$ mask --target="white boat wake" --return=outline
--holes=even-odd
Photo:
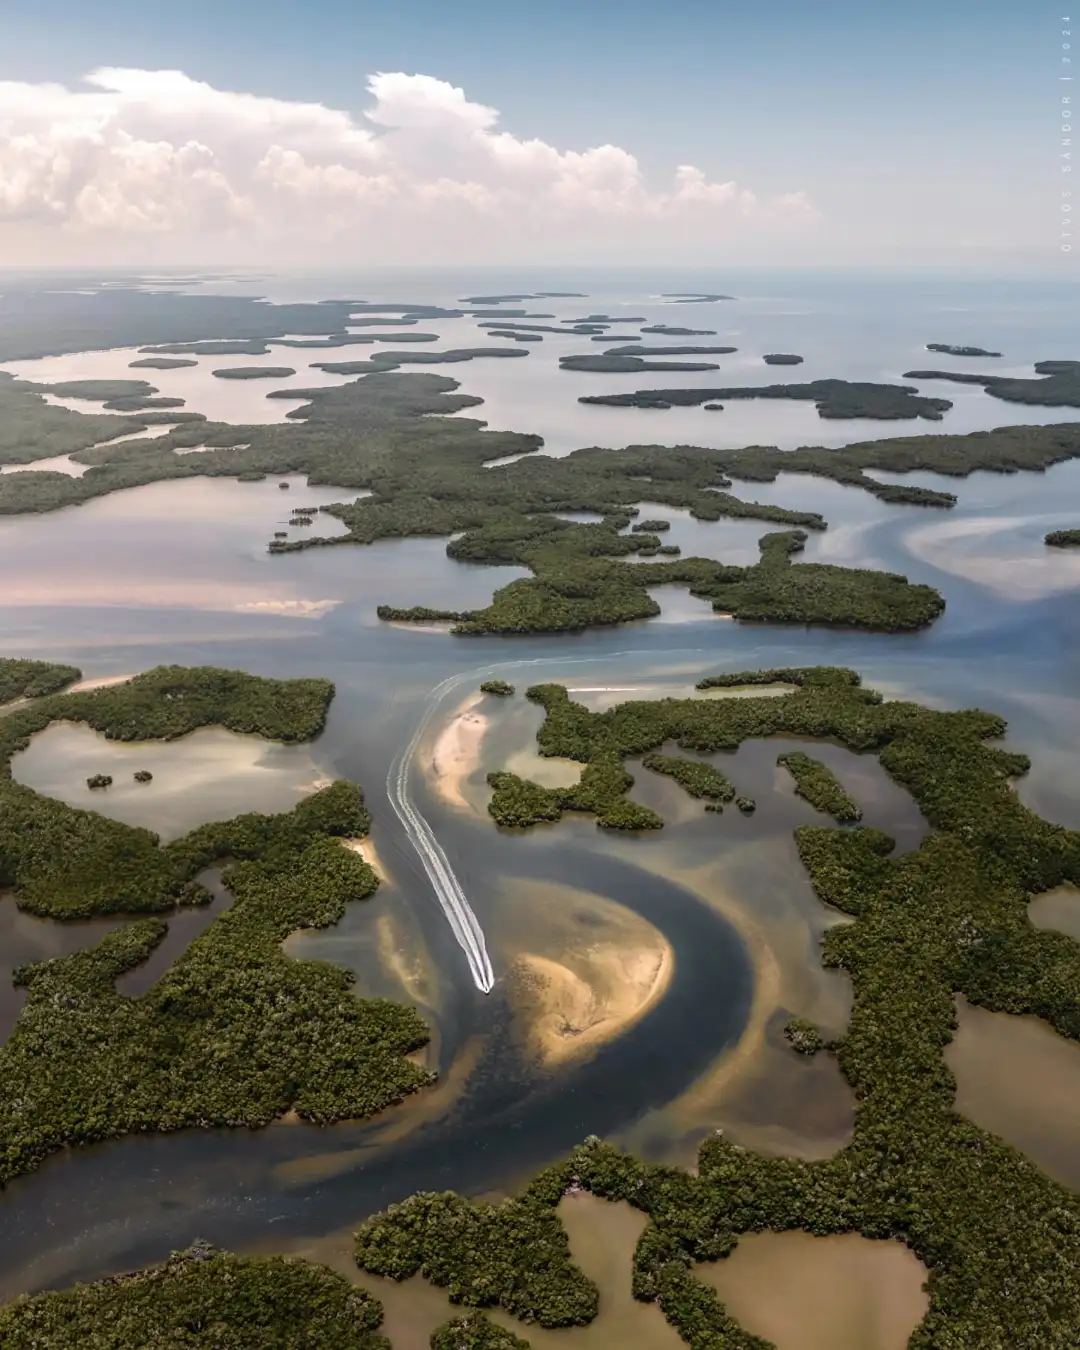
[[[585,664],[598,660],[640,654],[633,651],[607,654],[606,658],[541,658],[502,663],[449,677],[434,688],[428,697],[428,705],[407,745],[392,763],[387,778],[387,790],[390,802],[420,860],[455,937],[465,954],[475,986],[484,993],[491,992],[496,978],[487,950],[484,932],[441,846],[411,797],[410,780],[416,752],[440,704],[450,692],[468,682],[474,682],[498,670],[538,665]],[[630,690],[633,686],[615,688]]]
[[[430,827],[413,802],[409,787],[410,773],[417,748],[443,696],[463,680],[457,676],[444,681],[432,691],[427,709],[404,750],[391,765],[387,780],[387,789],[391,804],[420,858],[425,871],[457,941],[465,953],[474,983],[485,994],[494,986],[494,973],[488,954],[483,930],[443,850]]]

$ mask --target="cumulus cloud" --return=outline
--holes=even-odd
[[[89,259],[101,238],[160,239],[163,245],[200,239],[222,259],[228,251],[268,255],[290,237],[341,248],[361,246],[373,260],[411,261],[420,247],[429,261],[476,260],[542,241],[596,256],[596,247],[720,239],[763,229],[798,234],[817,214],[801,190],[766,199],[733,182],[714,182],[695,165],[679,164],[666,185],[650,185],[633,153],[612,144],[566,150],[502,130],[497,110],[469,100],[463,90],[431,76],[379,72],[368,80],[369,105],[360,117],[324,106],[217,89],[180,72],[104,68],[89,74],[82,88],[0,81],[0,229],[14,237],[80,241]]]

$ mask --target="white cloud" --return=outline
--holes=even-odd
[[[633,153],[611,144],[567,151],[499,129],[498,111],[468,99],[463,90],[430,76],[380,72],[369,79],[370,105],[359,119],[333,108],[217,89],[178,72],[105,68],[91,73],[82,88],[0,81],[0,238],[10,259],[32,240],[36,262],[94,256],[105,240],[184,253],[197,245],[215,259],[272,257],[291,242],[321,243],[330,255],[361,247],[370,261],[443,261],[478,261],[543,248],[594,259],[627,249],[663,250],[775,231],[781,238],[801,234],[817,215],[801,190],[765,200],[734,182],[713,182],[695,165],[678,165],[667,188],[651,186]]]

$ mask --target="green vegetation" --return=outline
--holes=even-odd
[[[129,368],[143,368],[159,370],[170,370],[197,366],[198,362],[192,359],[161,357],[145,357],[129,363]]]
[[[194,292],[147,290],[137,284],[96,287],[91,295],[53,289],[39,278],[6,280],[0,303],[0,363],[89,350],[139,346],[146,354],[179,355],[220,354],[233,351],[254,355],[266,354],[266,340],[286,339],[289,334],[319,336],[344,333],[347,328],[372,321],[374,316],[393,315],[389,322],[408,324],[420,319],[460,318],[466,310],[407,302],[369,302],[344,299],[300,304],[271,304],[261,299]]]
[[[544,517],[498,524],[467,532],[447,546],[448,556],[475,562],[516,563],[529,567],[536,575],[512,582],[495,592],[490,607],[473,611],[441,611],[423,607],[411,609],[378,606],[378,617],[397,621],[452,620],[457,634],[569,631],[651,617],[661,611],[647,588],[667,584],[683,584],[718,611],[745,620],[852,626],[898,632],[926,626],[942,612],[945,603],[937,591],[895,574],[817,564],[792,565],[791,556],[803,547],[806,536],[801,530],[765,535],[760,542],[761,561],[753,567],[735,567],[700,558],[630,564],[617,560],[633,552],[651,558],[660,552],[660,541],[654,533],[619,534],[620,519],[585,525]]]
[[[500,679],[494,679],[483,682],[480,687],[482,692],[493,695],[505,697],[512,696],[515,692],[515,686],[507,682]]]
[[[763,359],[766,364],[771,365],[796,365],[803,363],[803,357],[797,354],[783,353],[770,353],[764,355]]]
[[[663,293],[662,298],[670,299],[676,303],[708,303],[736,299],[730,295],[693,292],[678,292],[676,293]]]
[[[650,361],[637,356],[621,355],[609,352],[601,354],[570,355],[560,358],[560,369],[574,371],[605,373],[629,373],[645,371],[701,371],[719,369],[717,363],[676,361]],[[578,401],[597,401],[585,399]]]
[[[833,816],[840,823],[850,823],[861,820],[862,810],[828,767],[821,762],[801,752],[789,752],[778,757],[777,763],[787,768],[795,782],[796,793],[807,801],[816,809]]]
[[[585,293],[562,291],[545,291],[532,293],[518,293],[463,297],[461,304],[491,306],[542,299],[559,298],[586,298]]]
[[[496,1204],[472,1205],[451,1192],[417,1194],[362,1225],[356,1234],[356,1259],[363,1269],[402,1281],[420,1272],[435,1285],[448,1290],[451,1301],[473,1307],[499,1306],[522,1319],[546,1327],[584,1325],[595,1317],[598,1301],[597,1287],[571,1263],[567,1236],[551,1205],[530,1195]]]
[[[9,465],[28,464],[36,460],[74,453],[136,428],[132,421],[121,416],[89,415],[48,404],[43,396],[47,386],[35,386],[15,379],[7,372],[0,372],[0,463]]]
[[[438,352],[426,351],[378,351],[364,361],[328,362],[315,363],[316,367],[329,372],[350,375],[362,375],[397,371],[404,364],[417,364],[430,365],[465,362],[480,358],[515,358],[527,356],[527,352],[504,348],[463,348]],[[311,396],[315,391],[303,391],[289,390],[271,395],[291,398]]]
[[[869,491],[884,501],[948,507],[956,501],[952,493],[876,480],[871,472],[929,471],[961,476],[980,468],[1004,472],[1041,468],[1080,455],[1080,426],[1007,428],[964,436],[905,437],[832,449],[811,446],[786,453],[766,446],[732,450],[651,446],[585,449],[559,459],[535,456],[539,437],[485,430],[481,422],[443,415],[478,403],[438,374],[380,374],[339,386],[301,391],[309,401],[278,424],[239,427],[202,421],[157,438],[94,445],[78,453],[89,467],[83,476],[23,472],[0,477],[0,513],[54,509],[142,483],[201,475],[241,478],[294,473],[371,495],[330,508],[347,532],[327,539],[273,539],[271,552],[421,535],[466,534],[447,548],[451,558],[526,566],[535,575],[497,593],[491,606],[460,618],[462,632],[567,631],[657,614],[649,586],[684,584],[725,612],[763,621],[821,622],[904,629],[928,622],[937,611],[933,593],[890,576],[815,565],[790,566],[771,543],[756,569],[732,568],[710,559],[657,559],[633,570],[619,561],[629,553],[661,548],[643,532],[634,544],[621,533],[634,519],[643,496],[706,521],[729,517],[769,520],[788,527],[824,528],[822,517],[738,497],[731,492],[733,477],[763,484],[783,472],[808,473]],[[605,518],[601,525],[572,528],[550,519],[552,512],[594,510]],[[386,611],[386,617],[419,617],[418,610]],[[513,455],[523,458],[489,469],[487,463]]]
[[[640,357],[659,356],[728,354],[736,352],[737,348],[728,346],[672,345],[627,345],[610,349],[605,355],[610,356],[636,356]]]
[[[150,783],[153,779],[153,773],[147,770],[137,770],[133,775],[134,781],[141,783]]]
[[[706,688],[787,682],[797,691],[784,697],[636,702],[593,714],[552,684],[528,692],[548,713],[538,737],[541,752],[612,767],[669,739],[700,752],[733,748],[750,736],[791,735],[835,738],[851,750],[877,753],[886,772],[911,794],[932,829],[917,849],[895,857],[893,839],[873,828],[804,827],[796,831],[797,848],[820,899],[851,920],[826,929],[823,963],[849,975],[855,999],[847,1031],[822,1047],[818,1030],[796,1018],[785,1031],[794,1050],[834,1053],[857,1103],[852,1142],[822,1162],[760,1156],[713,1134],[701,1146],[697,1173],[643,1163],[593,1138],[537,1178],[517,1201],[518,1231],[554,1287],[573,1288],[576,1276],[562,1234],[541,1226],[568,1189],[634,1205],[650,1218],[634,1257],[633,1290],[638,1299],[657,1302],[674,1329],[696,1350],[765,1350],[765,1343],[741,1329],[714,1293],[695,1278],[695,1264],[724,1259],[745,1233],[801,1229],[820,1236],[850,1232],[904,1242],[930,1270],[928,1314],[911,1339],[912,1350],[970,1347],[1006,1350],[1066,1350],[1080,1340],[1080,1199],[1015,1150],[955,1111],[956,1083],[942,1056],[955,1031],[957,995],[991,1011],[1040,1017],[1060,1035],[1080,1040],[1080,946],[1063,934],[1033,927],[1025,912],[1029,899],[1065,882],[1080,883],[1080,834],[1042,819],[1022,804],[1010,782],[1029,767],[1024,757],[999,747],[1004,721],[982,710],[947,712],[882,698],[861,686],[855,672],[827,668],[734,673],[701,681]],[[429,1267],[468,1304],[493,1304],[539,1318],[575,1305],[505,1278],[507,1242],[466,1238],[482,1230],[487,1208],[446,1197],[424,1197],[366,1221],[358,1248],[360,1265],[400,1276]],[[513,1269],[535,1270],[514,1244]]]
[[[103,379],[84,379],[57,382],[41,386],[50,394],[57,397],[103,402],[107,400],[137,398],[152,395],[159,391],[145,380]]]
[[[1001,357],[1001,352],[990,351],[976,346],[957,346],[949,344],[935,343],[927,343],[926,350],[958,356],[983,357]]]
[[[954,382],[980,385],[992,396],[1006,401],[1031,405],[1080,407],[1080,361],[1066,360],[1048,360],[1034,363],[1034,370],[1043,378],[1033,379],[929,370],[906,372],[904,378],[927,380],[948,380]]]
[[[0,1054],[0,1076],[8,1089],[0,1106],[0,1183],[32,1168],[59,1148],[139,1131],[234,1125],[262,1126],[290,1110],[319,1123],[370,1115],[431,1081],[431,1075],[406,1058],[429,1038],[416,1010],[381,999],[358,1000],[351,991],[352,973],[332,965],[286,957],[280,945],[296,928],[329,926],[378,885],[372,868],[339,840],[366,835],[371,821],[358,788],[342,781],[304,799],[287,815],[249,814],[200,827],[162,849],[155,835],[39,795],[10,780],[10,758],[53,720],[81,721],[115,740],[171,739],[208,724],[289,741],[312,737],[322,728],[333,687],[325,680],[276,681],[210,668],[159,667],[125,684],[40,698],[0,720],[0,751],[7,779],[0,783],[0,885],[13,887],[19,907],[58,919],[119,912],[154,913],[210,899],[195,878],[214,862],[230,861],[224,880],[234,902],[141,998],[119,995],[115,979],[145,961],[167,932],[161,918],[136,920],[110,933],[95,947],[19,969],[14,982],[27,990],[27,1003]],[[112,778],[99,774],[88,785],[107,786]]]
[[[138,920],[111,933],[94,948],[20,969],[14,978],[27,992],[27,1002],[8,1041],[0,1049],[0,1071],[9,1092],[0,1106],[0,1182],[33,1168],[57,1149],[134,1132],[229,1126],[262,1127],[290,1110],[317,1123],[369,1116],[432,1081],[432,1076],[406,1058],[429,1038],[417,1011],[383,999],[358,999],[351,990],[352,972],[323,962],[291,960],[280,945],[297,928],[333,925],[343,916],[347,904],[373,893],[378,880],[365,862],[330,836],[366,833],[367,819],[359,789],[341,782],[305,800],[286,817],[246,816],[204,827],[170,846],[170,862],[187,871],[224,856],[240,858],[224,876],[235,901],[142,997],[129,999],[115,991],[116,977],[144,962],[166,933],[160,919]]]
[[[791,399],[814,401],[820,417],[830,419],[866,418],[896,420],[919,417],[929,420],[941,420],[942,414],[952,406],[950,401],[922,396],[914,386],[851,382],[838,379],[827,379],[801,384],[693,389],[689,388],[655,389],[622,394],[581,396],[578,402],[624,407],[689,406],[726,399]],[[927,373],[909,372],[904,378],[931,378]]]
[[[1050,532],[1046,535],[1044,541],[1048,545],[1059,548],[1080,546],[1080,529],[1064,529]]]
[[[128,1275],[22,1298],[0,1310],[0,1343],[8,1350],[160,1350],[200,1346],[224,1350],[391,1350],[389,1341],[377,1333],[383,1316],[379,1301],[325,1266],[277,1257],[249,1258],[220,1252],[201,1242],[157,1266]],[[491,1350],[501,1350],[499,1341],[488,1341]]]
[[[643,532],[648,533],[661,533],[671,529],[671,521],[667,519],[651,518],[635,522],[631,527],[631,533]]]
[[[120,397],[107,399],[102,406],[108,411],[127,413],[133,413],[151,410],[158,410],[179,408],[184,406],[186,400],[182,398],[147,395],[143,396]]]
[[[809,1020],[798,1018],[790,1018],[784,1026],[784,1035],[795,1051],[806,1056],[812,1056],[824,1048],[825,1043],[818,1028]]]
[[[703,330],[684,327],[660,324],[643,327],[642,333],[670,336],[711,336],[716,335],[716,330]]]
[[[713,803],[723,803],[732,801],[736,795],[734,787],[726,776],[710,765],[701,761],[653,753],[643,757],[643,766],[652,771],[672,778],[682,786],[687,793],[697,798],[707,799]]]
[[[529,1350],[529,1343],[511,1332],[492,1322],[481,1313],[473,1313],[450,1320],[433,1333],[430,1342],[431,1350]]]
[[[82,673],[77,667],[49,662],[15,658],[0,658],[0,706],[19,698],[36,698],[57,692],[81,678]]]
[[[609,325],[605,323],[578,322],[568,326],[547,325],[521,322],[500,319],[479,323],[481,328],[498,330],[501,336],[509,333],[559,334],[573,336],[601,336],[604,341],[613,340],[606,331]]]
[[[113,778],[109,775],[99,773],[88,777],[86,781],[89,789],[102,789],[110,787],[113,782]]]
[[[264,355],[270,352],[266,342],[260,339],[243,339],[231,340],[223,339],[164,344],[139,349],[146,352],[166,354],[171,353],[189,353],[195,356],[210,355]]]
[[[200,868],[229,853],[227,848],[192,864],[178,842],[161,849],[155,834],[45,797],[11,780],[11,758],[29,744],[31,737],[56,721],[82,722],[114,741],[171,740],[204,726],[221,725],[232,731],[288,742],[310,739],[321,731],[334,687],[324,679],[280,681],[212,668],[158,667],[123,684],[41,698],[0,718],[0,886],[13,887],[20,908],[51,918],[83,918],[94,914],[164,912],[181,903],[200,903],[207,897],[191,884]]]
[[[230,380],[247,380],[271,378],[286,378],[297,373],[294,368],[281,366],[251,366],[247,367],[232,367],[215,369],[211,373],[215,378]]]

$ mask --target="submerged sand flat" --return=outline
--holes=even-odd
[[[994,516],[961,518],[912,528],[905,534],[905,543],[914,557],[985,587],[1008,600],[1034,600],[1080,588],[1080,556],[1073,550],[1048,548],[1043,541],[1043,535],[1052,529],[1073,524],[1074,516]]]
[[[677,825],[659,847],[639,851],[635,860],[694,892],[731,922],[742,938],[755,970],[753,1001],[743,1034],[682,1095],[646,1116],[620,1135],[619,1142],[640,1155],[694,1169],[701,1139],[719,1127],[736,1143],[769,1154],[808,1158],[830,1157],[850,1140],[854,1117],[854,1099],[833,1058],[824,1052],[808,1059],[793,1052],[782,1033],[788,1015],[808,1017],[828,1035],[842,1033],[850,1013],[851,989],[845,975],[820,966],[820,935],[838,918],[816,899],[789,835],[759,837],[708,862],[689,863],[686,859],[700,857],[700,848],[679,846]]]
[[[1059,1035],[1038,1018],[990,1012],[957,999],[958,1029],[944,1056],[957,1081],[956,1109],[982,1128],[994,1132],[1019,1149],[1058,1182],[1080,1191],[1080,1045]]]
[[[896,1241],[868,1240],[856,1234],[822,1237],[795,1232],[749,1234],[741,1239],[734,1253],[723,1262],[695,1267],[695,1275],[713,1288],[746,1330],[774,1343],[778,1350],[905,1350],[910,1336],[925,1315],[929,1302],[922,1286],[928,1272],[909,1249]]]

